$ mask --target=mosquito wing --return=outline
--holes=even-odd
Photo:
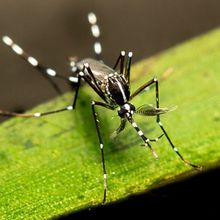
[[[168,112],[176,109],[176,107],[166,108],[157,108],[151,105],[145,105],[138,107],[135,112],[136,113],[140,115],[151,116],[153,116],[167,113]]]

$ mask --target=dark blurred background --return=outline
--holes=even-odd
[[[81,58],[93,55],[92,46],[93,41],[87,20],[87,13],[91,11],[95,11],[98,17],[98,22],[101,28],[104,61],[112,66],[121,50],[134,51],[134,62],[140,60],[195,36],[196,36],[220,25],[220,0],[214,0],[116,0],[107,1],[95,0],[53,0],[39,1],[21,0],[17,1],[11,0],[0,0],[0,36],[7,34],[18,44],[44,64],[52,67],[64,75],[68,75],[68,57],[71,55],[76,55]],[[1,68],[0,77],[0,108],[11,110],[27,109],[51,98],[57,95],[45,79],[34,69],[22,60],[17,57],[9,48],[0,43],[0,64]],[[62,82],[57,81],[65,92],[70,88]]]
[[[152,55],[193,37],[206,32],[220,25],[220,0],[116,0],[107,1],[95,0],[49,0],[41,1],[19,0],[0,0],[0,36],[7,34],[24,49],[44,64],[50,66],[64,75],[69,75],[68,68],[68,58],[71,54],[83,58],[92,55],[92,39],[87,20],[87,13],[93,11],[97,14],[101,32],[104,59],[107,64],[112,65],[121,50],[134,51],[134,62]],[[187,209],[179,210],[177,204],[184,201],[198,216],[202,216],[204,212],[212,217],[217,211],[217,203],[211,202],[213,198],[218,198],[220,194],[216,183],[216,178],[220,173],[218,169],[212,174],[208,174],[208,177],[197,179],[195,184],[191,182],[180,185],[177,184],[177,188],[165,189],[165,196],[161,197],[161,192],[157,196],[149,199],[149,194],[145,197],[132,198],[129,202],[114,206],[110,211],[101,209],[101,213],[113,213],[118,210],[124,212],[128,211],[147,216],[154,213],[161,216],[165,210],[172,217],[175,209],[180,211],[177,217],[187,213]],[[35,70],[17,56],[5,45],[0,44],[0,108],[11,110],[26,110],[57,95],[45,79]],[[67,91],[69,87],[58,81],[63,91]]]

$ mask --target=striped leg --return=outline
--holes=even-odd
[[[200,169],[201,167],[192,163],[184,158],[180,153],[176,147],[171,140],[166,131],[160,119],[160,115],[159,114],[155,117],[157,117],[156,121],[162,130],[168,141],[170,145],[174,151],[180,158],[183,162],[189,165],[194,168]],[[155,89],[156,95],[156,107],[159,108],[159,86],[158,81],[155,77],[154,79],[155,85],[156,85]]]
[[[66,111],[73,110],[73,106],[67,106],[67,107],[59,109],[46,112],[43,112],[39,113],[41,112],[29,113],[20,113],[10,112],[8,111],[0,110],[0,114],[1,116],[14,117],[22,117],[26,118],[37,117],[47,116],[45,115],[54,114],[60,112]]]
[[[115,70],[120,62],[120,74],[124,74],[126,81],[127,79],[128,85],[130,82],[130,72],[131,62],[133,54],[134,53],[130,52],[128,53],[128,57],[125,68],[125,73],[124,70],[124,65],[125,55],[125,51],[121,51],[121,52],[113,68]]]
[[[121,118],[121,122],[118,128],[111,134],[111,138],[115,138],[119,133],[123,131],[126,125],[127,119],[123,118]],[[150,139],[149,138],[150,142],[155,142],[159,141],[159,139],[165,134],[161,134],[161,135],[154,139]]]
[[[95,110],[95,106],[101,106],[112,110],[114,109],[110,106],[104,103],[100,102],[92,101],[92,108],[93,116],[95,121],[96,129],[98,136],[100,148],[102,161],[103,171],[103,184],[104,190],[103,201],[103,205],[106,201],[107,184],[107,176],[105,164],[104,151],[104,147],[98,123],[99,123],[96,111]]]
[[[42,73],[42,76],[46,78],[51,84],[58,94],[62,94],[62,92],[56,84],[51,78],[51,77],[55,78],[59,78],[67,81],[73,83],[75,83],[76,78],[75,77],[71,77],[67,78],[63,76],[58,74],[54,69],[47,67],[41,64],[37,59],[30,55],[21,48],[20,46],[13,42],[13,41],[10,37],[6,36],[3,36],[2,39],[4,43],[8,46],[18,55],[27,62],[41,73]]]
[[[75,108],[78,95],[78,93],[80,85],[81,78],[83,74],[84,73],[80,72],[78,77],[77,78],[77,83],[76,92],[74,97],[73,104],[72,106],[68,106],[64,108],[59,109],[46,112],[40,113],[41,112],[31,113],[18,113],[12,112],[1,110],[0,111],[0,116],[15,117],[23,117],[27,118],[36,117],[40,117],[45,116],[50,114],[54,114],[60,112],[72,110],[76,109]]]
[[[184,163],[189,165],[194,168],[200,169],[201,167],[197,165],[193,164],[189,161],[184,158],[180,153],[176,147],[171,140],[166,131],[161,121],[160,122],[160,117],[159,113],[156,117],[156,121],[162,130],[164,135],[165,135],[170,145],[174,151]],[[155,78],[153,78],[153,79],[149,81],[136,90],[130,97],[130,101],[132,99],[141,92],[145,89],[153,84],[155,84],[156,102],[156,108],[159,108],[159,89],[158,80]]]
[[[97,23],[97,18],[95,13],[91,12],[88,15],[88,20],[91,26],[91,32],[93,37],[95,38],[94,46],[93,50],[94,49],[95,56],[97,60],[101,60],[102,47],[100,41],[99,42],[100,36],[100,29]]]
[[[149,142],[151,141],[150,139],[146,137],[137,125],[133,120],[133,119],[130,118],[128,119],[131,124],[135,130],[136,130],[138,134],[142,139],[144,141],[144,145],[148,147],[151,151],[154,157],[157,158],[158,158],[158,156],[154,150],[153,149]]]

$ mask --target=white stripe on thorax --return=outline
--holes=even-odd
[[[120,82],[117,80],[118,85],[123,97],[125,103],[127,100],[127,99],[125,95],[124,91]]]

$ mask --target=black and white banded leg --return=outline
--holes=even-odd
[[[51,79],[53,78],[57,78],[73,83],[77,83],[77,78],[71,76],[67,78],[59,74],[53,69],[45,66],[40,63],[37,59],[30,55],[25,51],[18,45],[9,37],[7,36],[3,36],[2,39],[3,42],[12,49],[12,51],[16,53],[17,55],[23,59],[29,64],[41,73],[43,77],[49,81],[49,82],[53,87],[57,93],[61,95],[62,93],[62,92],[55,82]]]
[[[38,118],[44,116],[57,113],[65,111],[69,111],[73,110],[73,106],[68,106],[64,108],[63,108],[50,111],[44,112],[27,113],[18,113],[12,112],[1,110],[0,111],[0,115],[8,117],[19,117],[30,118],[34,117]]]
[[[201,167],[192,163],[184,158],[180,153],[171,140],[166,131],[160,119],[160,115],[157,115],[156,121],[162,130],[167,139],[169,143],[172,148],[181,159],[185,163],[195,168],[200,169]],[[155,88],[156,96],[156,107],[159,108],[159,86],[158,81],[155,77],[153,80],[156,86]]]
[[[74,97],[72,106],[68,106],[63,108],[58,109],[45,112],[26,113],[20,113],[5,111],[0,109],[0,115],[10,117],[23,117],[27,118],[36,117],[40,117],[44,116],[61,112],[66,111],[74,110],[75,108],[78,95],[78,93],[80,85],[81,77],[85,76],[83,72],[80,72],[77,77],[77,85],[75,95]]]
[[[121,118],[121,121],[119,127],[111,134],[111,138],[114,138],[120,133],[124,130],[126,125],[127,119],[123,118]],[[162,134],[156,138],[152,139],[149,139],[151,143],[152,142],[156,142],[160,140],[160,138],[165,134]],[[143,146],[145,146],[144,144]]]
[[[201,167],[192,163],[184,158],[180,153],[177,148],[173,143],[168,135],[168,134],[165,129],[160,119],[160,115],[157,115],[156,121],[162,130],[164,135],[165,135],[170,145],[174,151],[185,164],[189,165],[194,168],[200,169]],[[155,77],[140,87],[130,96],[130,100],[134,98],[136,96],[146,88],[152,85],[153,84],[155,84],[156,103],[156,108],[159,108],[159,86],[158,81]]]
[[[133,54],[134,53],[130,52],[129,51],[127,60],[126,65],[124,65],[125,57],[125,51],[121,51],[121,52],[113,68],[115,71],[117,67],[120,63],[120,74],[123,74],[125,76],[125,80],[126,79],[128,84],[130,84],[130,74],[131,62]],[[125,67],[125,72],[124,70]]]
[[[10,117],[23,117],[27,118],[36,117],[40,117],[44,116],[61,112],[66,111],[74,110],[76,106],[76,103],[80,86],[80,82],[82,77],[84,77],[84,73],[82,71],[78,74],[77,78],[77,82],[75,95],[74,97],[72,106],[68,106],[63,108],[49,111],[45,112],[27,113],[20,113],[5,111],[0,109],[0,115]]]
[[[100,102],[92,101],[92,111],[95,122],[96,130],[98,135],[99,143],[101,154],[103,170],[103,188],[104,186],[103,204],[106,202],[106,198],[107,184],[107,176],[105,164],[104,151],[104,146],[100,131],[99,126],[99,122],[96,111],[95,110],[95,106],[99,106],[104,107],[108,109],[113,110],[114,108],[105,103]]]
[[[97,17],[95,13],[91,12],[88,15],[88,20],[91,26],[91,30],[92,36],[93,36],[95,40],[93,50],[94,48],[95,57],[97,60],[101,60],[102,46],[100,42],[100,29],[97,23]]]
[[[138,126],[133,120],[133,119],[130,118],[128,119],[132,126],[137,132],[140,137],[141,137],[144,142],[144,145],[148,147],[151,151],[153,155],[157,160],[158,156],[154,150],[153,149],[150,143],[149,143],[151,140],[145,136],[143,132],[142,132]]]

